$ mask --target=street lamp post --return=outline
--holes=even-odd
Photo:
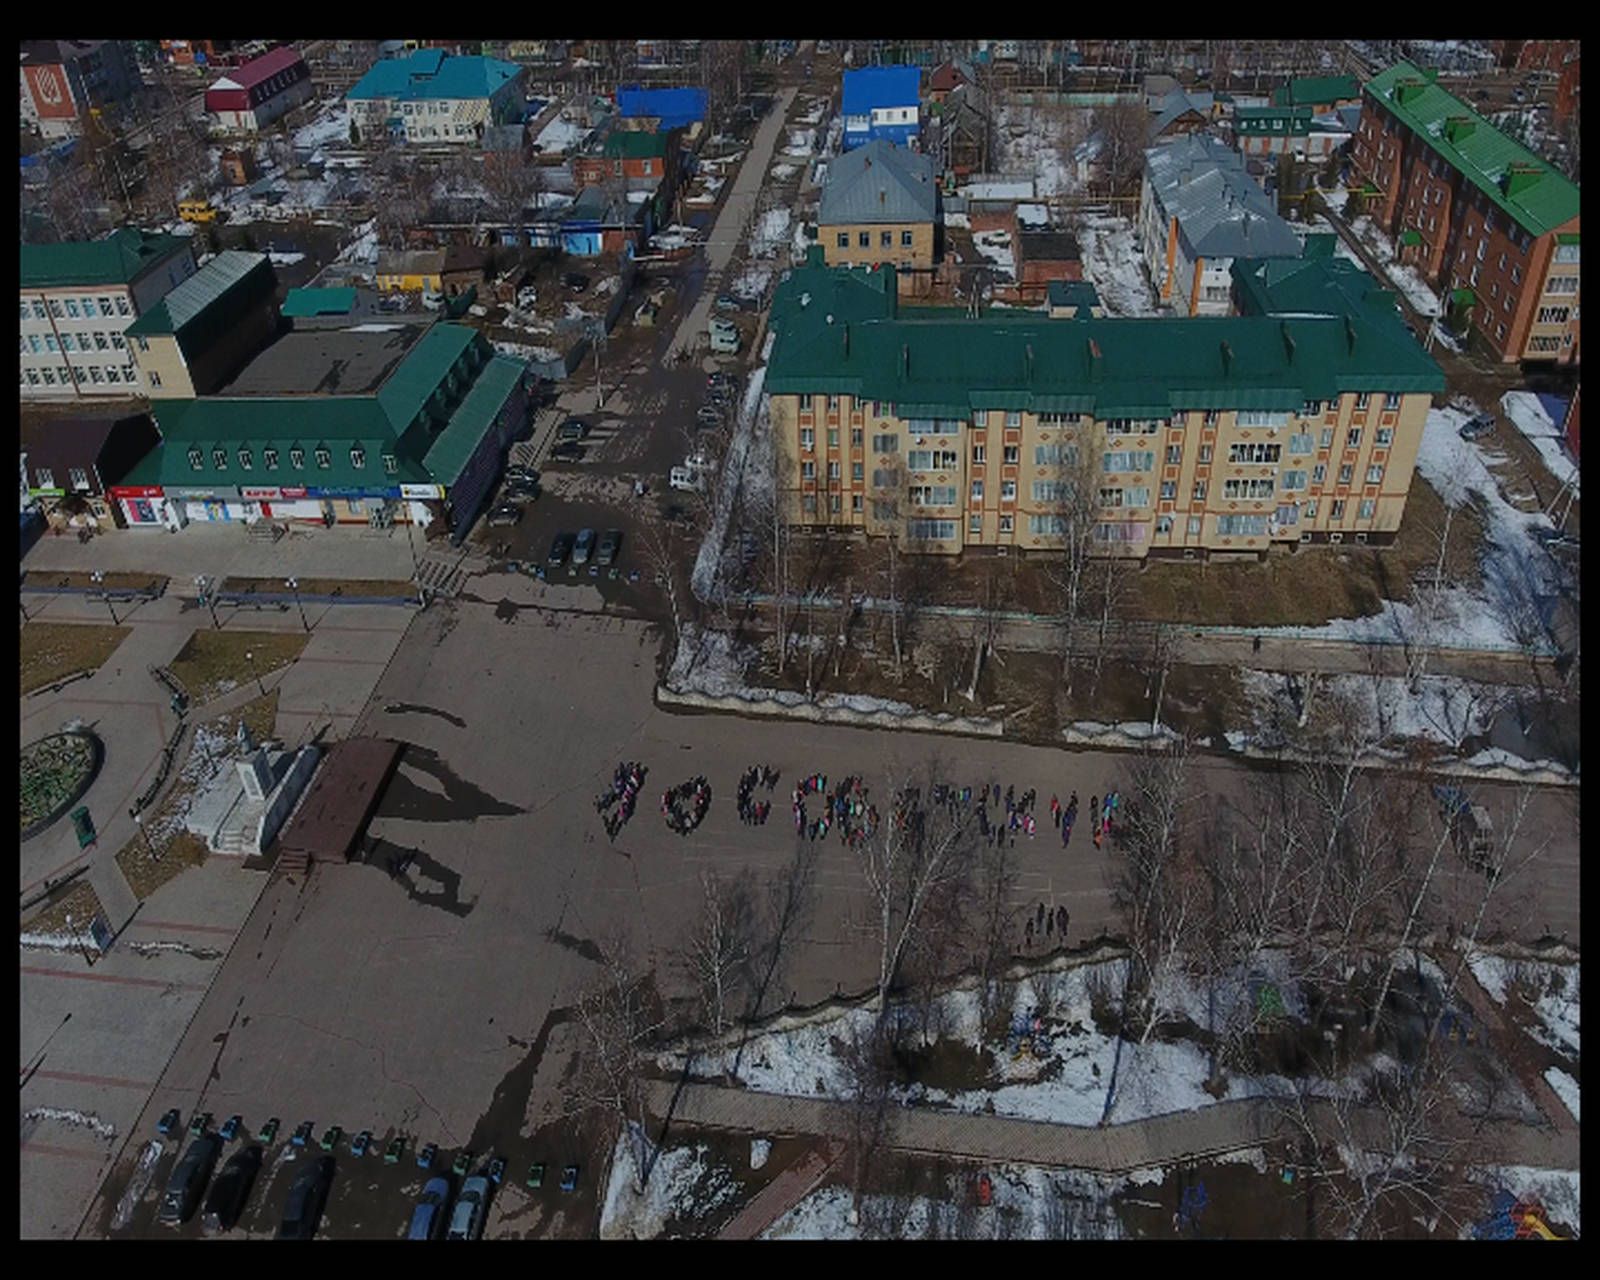
[[[88,965],[92,966],[95,962],[87,944],[84,940],[81,931],[74,926],[73,917],[68,913],[65,920],[68,932],[79,947]]]
[[[253,663],[253,651],[247,650],[244,655],[253,678],[257,681],[259,694],[264,697],[265,692],[262,680]]]
[[[141,834],[147,851],[152,861],[159,861],[159,855],[156,850],[150,833],[143,825],[143,810],[135,810],[132,815],[137,829]]]
[[[101,590],[102,598],[106,604],[114,626],[119,624],[114,608],[104,584],[104,571],[96,570],[91,572],[91,581]]]
[[[298,591],[298,579],[291,577],[286,580],[286,586],[293,592],[304,630],[309,633],[310,629]]]
[[[412,525],[413,523],[409,500],[403,500],[406,533],[409,553],[413,564],[413,573],[412,582],[418,593],[419,605],[425,604],[420,579],[420,567],[414,545]]]
[[[213,622],[214,629],[220,628],[215,609],[215,602],[212,593],[207,590],[209,580],[203,575],[196,575],[194,580],[200,602],[207,606]]]

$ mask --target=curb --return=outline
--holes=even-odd
[[[1003,726],[999,720],[936,715],[917,711],[898,713],[887,711],[864,712],[841,706],[824,706],[804,701],[800,694],[792,695],[800,700],[793,704],[781,700],[781,690],[751,691],[755,696],[704,694],[692,691],[677,691],[664,684],[656,686],[657,705],[689,707],[703,710],[777,717],[869,728],[887,728],[999,738],[1003,736]]]

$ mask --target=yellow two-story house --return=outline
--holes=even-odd
[[[886,141],[876,140],[830,160],[818,218],[818,240],[828,265],[871,265],[886,263],[899,268],[931,269],[934,262],[934,228],[937,217],[937,191],[931,158]]]

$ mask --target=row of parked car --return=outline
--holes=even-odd
[[[205,1132],[192,1141],[170,1176],[158,1213],[159,1223],[178,1226],[192,1218],[210,1182],[210,1194],[206,1196],[201,1225],[210,1233],[230,1230],[237,1224],[264,1159],[264,1147],[252,1143],[229,1158],[213,1183],[210,1178],[225,1145],[220,1134]],[[316,1233],[337,1163],[331,1155],[313,1160],[292,1182],[277,1232],[278,1239],[310,1239]]]
[[[559,532],[554,539],[547,557],[549,567],[558,567],[567,562],[569,555],[573,565],[583,565],[593,558],[596,564],[603,567],[613,564],[618,557],[623,533],[617,530],[608,530],[597,536],[594,530],[586,528],[575,535],[569,532]]]

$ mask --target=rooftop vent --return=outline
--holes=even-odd
[[[1453,144],[1458,146],[1473,133],[1475,126],[1475,121],[1466,116],[1454,116],[1447,119],[1444,124],[1444,135]]]
[[[1347,342],[1347,347],[1349,354],[1353,355],[1356,347],[1356,329],[1352,318],[1347,313],[1344,317],[1344,324]]]
[[[1295,341],[1291,333],[1288,323],[1284,321],[1281,326],[1282,336],[1286,352],[1286,361],[1292,365],[1295,352]]]

